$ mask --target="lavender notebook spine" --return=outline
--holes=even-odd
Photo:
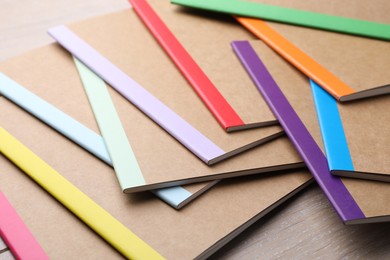
[[[173,111],[117,67],[74,33],[66,27],[62,25],[49,29],[49,34],[60,44],[88,67],[132,103],[142,111],[155,122],[169,133],[203,161],[208,164],[212,160],[225,154],[224,151]]]

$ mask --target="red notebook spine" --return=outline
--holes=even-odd
[[[191,85],[201,99],[223,128],[227,130],[230,128],[244,125],[243,121],[217,89],[207,76],[197,64],[170,30],[148,3],[144,0],[129,0],[137,14],[178,68]]]

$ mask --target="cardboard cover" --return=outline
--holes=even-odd
[[[47,152],[44,157],[50,165],[55,165],[57,170],[67,179],[75,185],[148,244],[168,259],[192,259],[201,255],[206,256],[215,251],[243,229],[281,202],[308,183],[310,177],[308,173],[304,172],[289,173],[261,178],[249,177],[245,180],[234,180],[219,184],[218,188],[211,190],[208,196],[201,197],[193,207],[188,207],[181,211],[176,211],[159,201],[148,193],[124,195],[117,188],[117,184],[111,168],[87,157],[80,151],[64,143],[55,148],[53,153]],[[8,160],[1,156],[0,163],[3,172],[1,188],[34,234],[50,258],[61,259],[68,259],[77,257],[115,259],[121,257],[118,253],[44,191]],[[48,141],[58,140],[58,135],[48,134]],[[229,203],[225,204],[228,199]]]
[[[390,94],[390,85],[386,75],[386,68],[390,62],[383,53],[389,52],[389,45],[384,41],[300,27],[271,22],[266,23],[259,19],[251,18],[237,17],[238,21],[257,36],[268,44],[277,52],[302,71],[306,75],[314,80],[340,101],[348,101],[386,94]],[[266,1],[262,0],[248,1],[231,1],[228,5],[211,1],[177,0],[173,3],[210,10],[242,15],[248,12],[253,13],[256,17],[256,4],[269,4],[277,6],[273,11],[265,12],[265,16],[277,13],[281,18],[268,20],[284,22],[290,24],[288,15],[283,15],[277,11],[277,7],[292,8],[329,15],[333,15],[366,21],[373,21],[382,25],[374,24],[372,29],[364,25],[353,25],[350,29],[367,30],[368,34],[375,31],[381,25],[389,28],[390,20],[388,14],[390,7],[388,2],[380,0],[368,3],[364,1],[334,1],[330,4],[304,1]],[[319,22],[324,21],[324,25],[319,26],[319,29],[326,29],[331,23],[327,17],[316,17]],[[335,24],[334,29],[343,32],[342,26]],[[291,14],[291,19],[294,20],[297,15]],[[388,34],[389,29],[384,29],[383,33]],[[317,27],[312,23],[308,22],[309,26]],[[292,10],[284,9],[287,13]],[[233,3],[237,8],[232,7]]]
[[[111,86],[114,89],[140,110],[152,120],[165,130],[196,156],[207,164],[211,165],[231,157],[258,144],[268,139],[263,139],[258,141],[234,150],[226,152],[198,130],[191,125],[174,111],[158,99],[150,92],[120,69],[81,38],[64,25],[60,25],[53,28],[49,29],[49,34],[55,38],[60,44],[92,71]],[[277,133],[266,138],[274,138],[281,133]]]
[[[303,163],[300,158],[286,138],[280,138],[219,164],[209,167],[193,155],[173,138],[116,92],[109,88],[112,98],[146,182],[145,185],[134,187],[131,191],[140,191],[224,178],[247,174],[252,174],[290,168],[302,167]],[[94,131],[98,132],[97,126],[79,77],[71,56],[58,45],[52,44],[8,61],[0,65],[0,70],[15,81],[57,107]],[[20,122],[25,122],[17,116],[32,117],[3,97],[1,103],[2,110],[7,112],[0,115],[2,125],[10,131],[21,127]],[[30,127],[43,125],[37,120],[32,118],[24,123]],[[36,131],[37,138],[44,144],[46,136],[40,135],[40,131]],[[214,126],[221,134],[228,135],[218,126]],[[211,117],[211,122],[215,122]]]
[[[343,102],[386,94],[390,94],[390,87],[385,68],[390,65],[389,59],[383,54],[390,51],[388,42],[377,40],[305,28],[275,23],[265,23],[256,19],[238,18],[241,23],[309,77],[313,79],[336,98]],[[388,2],[378,1],[380,3],[368,3],[364,1],[354,1],[352,9],[345,1],[331,4],[318,4],[317,8],[321,8],[328,13],[342,14],[346,16],[368,20],[373,20],[387,24],[390,24],[388,13],[390,6]],[[316,10],[316,7],[307,4],[305,9]]]
[[[198,16],[199,12],[181,8],[171,4],[167,1],[152,0],[147,2],[174,35],[200,68],[230,105],[243,122],[242,126],[229,127],[228,131],[240,130],[273,124],[277,124],[275,118],[265,103],[256,102],[257,92],[246,77],[245,72],[230,51],[230,41],[237,39],[254,39],[252,35],[241,28],[231,19],[227,21],[222,19],[226,17],[218,15],[209,15],[207,21]],[[137,2],[143,5],[144,0]],[[240,90],[245,88],[245,92]],[[145,29],[148,27],[142,25]],[[188,88],[192,87],[188,84]]]
[[[6,98],[24,110],[30,113],[31,116],[35,117],[51,127],[51,128],[92,154],[104,162],[111,166],[116,165],[112,161],[105,142],[101,136],[79,122],[54,106],[17,83],[5,75],[0,72],[0,93]],[[198,188],[192,187],[190,191],[180,186],[176,186],[162,189],[152,190],[158,197],[166,202],[170,205],[178,209],[182,207],[198,196],[202,192],[213,186],[213,182],[195,185]],[[138,163],[125,158],[125,163],[131,167],[138,167]],[[126,169],[122,174],[125,178],[130,177],[129,172],[134,173],[133,169]],[[100,83],[103,90],[106,90],[106,85],[95,76]],[[120,172],[115,171],[117,176],[121,177]],[[130,150],[132,158],[135,155]],[[97,87],[95,83],[93,87]],[[92,76],[95,75],[90,72]]]
[[[301,1],[288,1],[240,0],[227,0],[223,2],[219,0],[170,0],[175,4],[215,11],[246,17],[250,17],[290,24],[350,34],[386,40],[390,40],[390,25],[379,22],[372,21],[372,16],[367,19],[362,19],[341,13],[336,11],[336,14],[327,10],[331,9],[342,8],[347,9],[362,8],[367,9],[366,3],[362,1],[359,3],[347,1],[340,3],[333,1],[327,2],[323,4],[315,2]],[[380,10],[380,5],[376,5],[376,10]],[[383,1],[374,1],[377,2],[385,2]],[[314,6],[313,10],[310,9]],[[326,7],[331,6],[331,8]]]
[[[390,220],[390,212],[387,206],[389,204],[390,188],[390,184],[373,181],[333,177],[317,175],[317,181],[333,204],[341,217],[348,224],[386,221]],[[316,143],[312,151],[302,151],[307,157],[315,153],[316,147],[323,148],[320,131],[315,110],[314,102],[312,97],[308,79],[305,77],[271,50],[263,43],[259,41],[253,41],[250,45],[254,50],[286,97],[292,108],[303,122],[302,126],[306,128]],[[317,165],[308,157],[305,160],[312,172],[317,170],[321,167],[325,166],[325,172],[314,172],[313,174],[330,174],[326,164],[326,160],[319,160]],[[306,147],[309,147],[310,140],[294,140],[299,133],[288,133],[293,139],[294,143],[302,148],[299,142],[307,142]],[[279,105],[280,99],[273,99],[269,94],[275,90],[271,90],[267,97],[274,107]],[[364,149],[371,150],[377,149],[368,142],[368,140],[359,140],[365,143]],[[297,131],[300,126],[296,124],[284,126],[291,131]],[[256,84],[261,85],[265,83],[264,88],[269,88],[270,83],[260,82],[258,77]],[[282,107],[276,107],[276,110],[284,111],[291,110],[285,105]],[[350,129],[353,131],[361,132],[365,130],[361,124],[360,128]],[[380,101],[377,105],[378,110],[382,105]],[[369,164],[370,158],[366,158],[366,164]],[[301,130],[302,134],[299,138],[306,138]],[[381,136],[383,141],[387,140],[385,136]],[[288,120],[282,124],[289,124]],[[369,105],[376,106],[375,102]],[[363,126],[369,128],[369,125]],[[254,71],[250,73],[258,73]]]
[[[3,156],[24,172],[28,176],[60,203],[100,236],[128,259],[164,259],[161,255],[140,238],[136,234],[126,227],[113,216],[60,174],[53,168],[22,143],[3,128],[0,128],[0,150]],[[12,227],[12,223],[8,226]]]
[[[203,71],[192,58],[191,56],[153,9],[146,0],[129,0],[130,3],[142,21],[179,69],[201,99],[220,124],[226,131],[230,131],[233,129],[242,128],[244,124],[242,120],[214,85]]]
[[[189,104],[203,107],[196,94],[189,88],[183,88],[186,84],[172,64],[147,31],[143,30],[143,26],[131,9],[127,14],[123,12],[89,20],[70,26],[71,30],[64,26],[59,26],[49,29],[49,34],[53,37],[65,48],[146,114],[172,135],[177,137],[179,141],[200,158],[210,165],[219,162],[258,145],[270,139],[279,136],[281,129],[275,126],[233,135],[229,135],[218,129],[218,123],[213,121],[209,112],[204,108],[204,114],[197,110],[195,115]],[[167,70],[151,69],[152,65],[156,65],[156,60]]]
[[[311,81],[315,103],[325,149],[328,160],[329,168],[333,174],[348,177],[369,179],[390,182],[390,161],[386,159],[390,156],[390,132],[387,125],[390,121],[390,117],[386,108],[390,107],[390,99],[387,97],[378,98],[374,100],[366,100],[349,104],[342,104],[338,105],[335,99],[322,89],[313,81]]]

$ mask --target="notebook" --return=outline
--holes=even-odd
[[[151,121],[142,113],[116,92],[109,88],[110,93],[145,180],[145,184],[138,184],[128,188],[124,192],[132,192],[155,189],[225,178],[248,174],[262,173],[304,166],[300,158],[286,138],[277,139],[229,160],[210,167],[197,158],[156,124]],[[0,70],[8,77],[53,105],[94,131],[99,132],[94,117],[77,71],[71,56],[56,44],[52,44],[13,59],[0,65]],[[9,101],[3,99],[1,104],[2,110],[10,112],[0,114],[2,125],[10,130],[20,128],[21,117],[27,117],[31,130],[33,126],[49,128],[36,120]],[[35,137],[43,142],[47,138],[43,135]],[[219,126],[215,128],[226,134]],[[65,137],[61,137],[64,142],[69,142]],[[36,136],[43,130],[37,130]],[[273,155],[278,152],[278,156]]]
[[[83,222],[128,259],[164,259],[160,254],[103,208],[94,201],[87,195],[62,176],[48,164],[3,128],[0,128],[0,148],[3,158],[7,159],[17,167],[23,171],[25,175],[35,182]]]
[[[172,5],[167,1],[157,1],[131,0],[130,2],[142,22],[149,32],[166,52],[166,56],[170,57],[171,61],[189,82],[188,87],[192,87],[224,129],[229,132],[276,124],[277,122],[266,105],[253,102],[256,91],[252,88],[245,93],[237,95],[236,89],[251,86],[244,72],[235,58],[229,50],[230,41],[237,39],[253,39],[252,35],[241,28],[232,20],[228,23],[221,21],[221,17],[217,15],[212,16],[210,20],[199,19],[195,13],[188,12]],[[202,26],[194,26],[199,24]]]
[[[308,79],[274,53],[263,43],[259,41],[242,41],[233,43],[234,49],[246,69],[278,118],[281,124],[301,155],[309,169],[343,221],[347,224],[351,224],[390,221],[390,211],[388,207],[390,195],[390,184],[381,182],[338,177],[330,174],[323,150],[320,131],[318,123],[313,99]],[[354,129],[359,132],[363,129]],[[366,163],[370,163],[368,158]]]
[[[41,121],[60,133],[101,160],[109,165],[114,165],[107,150],[105,142],[102,137],[97,134],[93,131],[60,110],[18,84],[0,72],[0,93],[6,98]],[[157,196],[175,208],[179,209],[186,205],[202,193],[213,186],[217,181],[190,185],[186,188],[180,186],[172,187],[156,190],[152,190]],[[125,174],[132,171],[131,167],[138,164],[128,160],[130,167]],[[131,150],[131,156],[134,156]]]
[[[385,68],[390,65],[390,61],[384,53],[388,53],[390,50],[388,42],[321,31],[273,23],[267,24],[260,20],[241,18],[237,18],[239,22],[268,44],[272,48],[309,77],[312,78],[339,101],[344,102],[381,95],[390,94],[390,88],[389,82]],[[390,23],[387,15],[385,22]],[[373,15],[369,11],[366,15]],[[331,44],[332,48],[328,48]]]
[[[94,205],[92,209],[103,208],[110,216],[106,221],[110,225],[118,220],[121,225],[121,232],[130,232],[132,239],[141,244],[142,250],[130,242],[123,250],[127,257],[133,253],[144,255],[153,253],[153,257],[161,256],[167,259],[203,259],[210,255],[265,214],[309,184],[311,176],[306,172],[294,172],[260,178],[251,176],[241,180],[237,179],[222,181],[206,195],[196,200],[195,204],[178,211],[161,202],[149,193],[124,195],[119,190],[111,168],[104,164],[98,163],[90,156],[64,142],[58,142],[59,136],[47,131],[47,141],[52,145],[42,146],[38,140],[34,140],[35,131],[29,131],[25,128],[16,130],[21,137],[21,131],[26,145],[43,159],[48,165],[44,169],[51,172],[51,178],[57,179],[61,185],[45,186],[45,177],[41,183],[52,195],[56,194],[58,200],[67,202],[78,200],[66,205],[77,215],[86,215],[85,208],[76,207],[80,202],[77,198],[82,198],[82,203]],[[70,259],[82,257],[88,258],[120,259],[121,255],[64,207],[8,160],[4,156],[0,156],[0,162],[3,179],[1,188],[7,196],[14,201],[14,205],[33,232],[50,258],[59,258]],[[94,222],[88,214],[83,220],[117,248],[121,241],[128,238],[117,235],[110,229],[104,234],[100,233],[102,226],[99,222]],[[19,158],[18,164],[23,166],[39,183],[39,170],[32,170]],[[5,153],[11,160],[17,160],[17,153],[6,149]],[[59,193],[64,189],[69,189],[66,193]],[[80,196],[80,191],[85,194]],[[30,154],[25,158],[31,158]]]
[[[336,98],[342,102],[382,95],[390,93],[390,87],[385,68],[390,65],[390,61],[382,54],[390,51],[388,43],[379,39],[388,40],[390,33],[390,20],[388,14],[390,6],[387,2],[381,1],[376,3],[361,1],[351,3],[336,1],[331,4],[327,3],[321,4],[314,2],[279,1],[278,3],[272,3],[283,7],[303,9],[307,11],[321,12],[359,19],[355,25],[351,25],[350,30],[362,30],[367,31],[360,36],[374,37],[379,40],[370,39],[311,29],[275,23],[269,23],[253,18],[236,17],[236,19],[246,28],[268,44],[277,52],[308,76],[313,79]],[[226,12],[232,14],[245,15],[246,12],[254,12],[252,16],[265,19],[267,15],[276,16],[269,20],[301,25],[287,20],[294,19],[303,15],[290,13],[292,9],[282,9],[271,7],[272,11],[265,11],[271,6],[263,6],[263,0],[262,4],[246,1],[229,1],[223,5],[215,1],[199,1],[177,0],[172,2],[198,8]],[[328,26],[335,26],[332,30],[346,32],[340,24],[346,20],[336,23],[329,22],[328,17],[317,16],[314,20],[325,23],[317,28],[324,29]],[[381,26],[386,37],[376,37],[369,34],[376,33]],[[358,24],[365,20],[373,20],[379,24]],[[316,28],[311,18],[307,25]],[[264,15],[260,15],[259,9],[264,11]],[[291,14],[280,15],[283,11]],[[359,78],[355,75],[365,75]],[[330,44],[333,48],[327,48]],[[342,55],[343,59],[338,58]]]
[[[390,160],[388,160],[390,153],[390,131],[388,127],[390,120],[388,109],[390,106],[390,98],[386,97],[378,98],[374,100],[366,100],[349,104],[337,104],[336,100],[313,81],[311,82],[316,109],[329,168],[332,174],[346,177],[359,178],[390,182]]]
[[[339,32],[343,33],[375,38],[386,40],[390,40],[390,24],[380,19],[387,16],[389,9],[388,2],[381,0],[372,1],[368,3],[365,1],[332,1],[328,2],[290,1],[281,0],[277,1],[257,0],[229,0],[222,2],[218,0],[171,0],[172,3],[192,7],[226,13],[248,17],[259,18],[272,21],[314,28]],[[359,14],[363,12],[370,15],[361,17]]]
[[[202,106],[196,94],[189,88],[183,88],[186,82],[146,30],[131,9],[130,10],[92,19],[73,25],[70,29],[64,26],[59,26],[49,29],[49,34],[77,58],[157,123],[202,160],[209,165],[214,164],[258,145],[271,138],[275,138],[281,134],[281,129],[275,126],[237,134],[233,136],[224,132],[213,119],[206,108]],[[91,33],[92,27],[96,27],[97,32]],[[196,112],[191,107],[201,107]],[[153,69],[161,67],[167,70]]]
[[[133,178],[138,175],[142,179],[142,173],[122,125],[104,81],[101,79],[75,58],[73,58],[87,96],[95,117],[109,154],[116,174],[121,187],[124,188],[133,181]],[[151,191],[174,208],[179,209],[186,205],[202,193],[216,184],[218,180],[206,183],[194,184],[191,185],[191,191],[180,186],[165,188]]]

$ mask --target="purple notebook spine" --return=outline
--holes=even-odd
[[[339,215],[343,222],[365,218],[365,216],[339,177],[334,176],[330,174],[326,158],[321,150],[280,89],[264,65],[251,46],[249,42],[245,41],[236,41],[232,43],[232,47],[263,97],[266,101],[285,131],[288,136],[296,148],[319,185]]]

